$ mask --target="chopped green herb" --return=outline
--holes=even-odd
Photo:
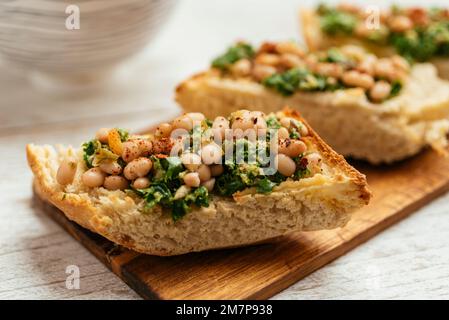
[[[293,139],[299,139],[301,137],[299,132],[295,129],[292,129],[290,133],[290,138]]]
[[[92,169],[93,165],[92,163],[93,161],[96,150],[101,148],[101,144],[98,140],[94,139],[87,142],[86,142],[82,145],[83,153],[83,158],[87,167]]]
[[[397,96],[402,88],[402,83],[399,81],[393,81],[391,85],[390,97]]]
[[[105,147],[101,147],[96,149],[93,159],[91,163],[94,167],[98,166],[103,163],[108,162],[114,162],[118,160],[119,156],[115,154],[111,151]]]
[[[191,210],[191,206],[194,205],[198,207],[209,207],[209,200],[208,193],[207,189],[203,186],[200,187],[193,190],[195,191],[188,194],[185,198],[176,200],[173,202],[172,209],[172,216],[174,221],[176,221],[183,217],[187,213]]]
[[[337,63],[348,63],[348,58],[339,50],[335,48],[332,48],[328,50],[326,56],[323,60],[324,62]]]
[[[436,52],[438,48],[432,36],[426,32],[419,32],[415,30],[410,31],[405,33],[392,33],[390,37],[390,42],[394,46],[398,53],[406,58],[410,61],[425,61],[431,58]]]
[[[162,164],[166,171],[165,173],[164,180],[167,182],[171,180],[178,179],[178,176],[180,172],[184,170],[182,163],[179,157],[169,157],[161,160]]]
[[[279,129],[281,126],[280,122],[278,120],[275,115],[270,115],[266,120],[267,127],[270,129]]]
[[[199,207],[205,207],[209,206],[209,195],[207,189],[202,186],[191,190],[184,198],[178,199],[174,199],[177,190],[182,184],[180,176],[185,170],[179,157],[171,157],[160,159],[152,156],[153,166],[153,172],[152,183],[150,187],[145,189],[134,190],[139,196],[145,199],[146,203],[146,208],[150,209],[156,205],[159,205],[164,208],[170,210],[174,222],[178,220],[191,210],[192,205]]]
[[[278,184],[270,180],[265,176],[265,177],[257,181],[256,186],[256,188],[257,192],[267,194],[265,193],[269,193],[273,190],[272,189]]]
[[[146,208],[150,209],[154,207],[155,205],[159,204],[164,207],[169,207],[173,197],[171,192],[168,187],[165,183],[158,182],[154,182],[149,188],[143,189],[136,189],[135,192],[140,196],[145,199],[146,203]]]
[[[276,90],[284,96],[288,96],[294,94],[296,90],[307,91],[316,91],[333,90],[337,88],[337,86],[332,84],[327,81],[326,77],[320,75],[316,75],[312,73],[308,70],[303,68],[294,68],[282,73],[277,73],[265,79],[262,83],[267,87],[272,88]]]
[[[273,175],[265,176],[260,173],[260,168],[256,165],[225,165],[225,172],[217,178],[215,186],[218,193],[225,196],[230,196],[236,192],[243,190],[250,187],[256,187],[256,191],[262,193],[268,193],[272,191],[272,188],[288,178],[283,176],[278,172]]]
[[[234,46],[230,47],[224,54],[214,59],[212,63],[212,67],[219,68],[217,69],[225,70],[234,63],[241,59],[247,58],[251,58],[254,56],[255,52],[251,45],[244,43],[239,43]]]
[[[310,175],[310,170],[307,168],[303,169],[299,169],[295,172],[294,176],[295,177],[293,178],[298,180],[302,178],[306,177]]]
[[[180,179],[179,175],[184,169],[184,168],[179,157],[169,157],[161,159],[153,156],[151,159],[153,163],[153,175],[152,180],[154,181],[161,182],[166,184],[170,187],[172,191],[176,191],[182,183]]]
[[[206,119],[204,120],[207,127],[210,128],[212,127],[213,123],[213,121],[209,119]]]
[[[429,23],[425,26],[416,26],[412,29],[405,32],[393,32],[385,25],[381,25],[380,29],[372,30],[364,39],[382,45],[392,45],[399,54],[403,56],[411,62],[416,61],[427,61],[433,57],[438,56],[449,56],[449,21],[445,20],[441,15],[442,10],[438,8],[432,8],[428,10]],[[320,5],[317,9],[320,19],[321,30],[330,35],[352,35],[359,18],[355,15],[326,5]],[[392,15],[400,15],[404,14],[402,8],[392,5],[391,10]]]
[[[342,34],[347,35],[352,33],[357,23],[357,19],[352,15],[345,12],[340,11],[333,9],[327,8],[321,15],[320,23],[321,25],[321,29],[328,34],[333,35]]]
[[[145,199],[146,203],[146,208],[150,209],[157,205],[170,210],[174,221],[178,220],[191,210],[191,206],[194,205],[198,207],[209,207],[209,197],[207,189],[203,186],[194,189],[183,198],[174,200],[174,192],[172,192],[166,183],[160,182],[155,182],[148,188],[144,189],[134,190],[139,196]]]
[[[128,140],[129,136],[129,132],[126,130],[119,128],[117,128],[117,130],[120,136],[121,141],[124,142]]]

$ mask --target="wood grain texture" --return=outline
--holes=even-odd
[[[374,167],[361,163],[354,163],[366,175],[374,196],[370,205],[355,213],[353,218],[345,228],[328,231],[308,232],[297,233],[280,238],[273,243],[243,248],[195,253],[172,257],[159,257],[137,254],[129,250],[117,247],[109,241],[78,226],[66,219],[57,208],[46,205],[46,211],[71,234],[143,297],[149,299],[263,299],[268,298],[350,250],[406,216],[447,190],[449,186],[449,161],[431,151],[427,151],[411,159],[392,166]]]

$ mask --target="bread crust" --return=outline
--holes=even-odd
[[[345,226],[353,211],[368,203],[371,196],[365,176],[353,168],[340,156],[323,142],[308,124],[306,124],[311,134],[307,142],[316,146],[330,172],[325,174],[319,174],[297,181],[289,181],[279,184],[270,195],[257,194],[248,189],[231,197],[222,197],[214,195],[209,208],[195,209],[177,222],[173,222],[169,214],[159,207],[143,213],[144,200],[129,195],[122,191],[109,191],[103,188],[88,189],[80,184],[80,176],[85,169],[81,153],[70,147],[59,147],[58,151],[50,146],[27,145],[26,151],[29,165],[34,174],[34,188],[39,197],[57,207],[71,220],[92,231],[97,233],[118,244],[133,250],[148,254],[163,256],[177,255],[197,251],[241,246],[270,241],[290,232],[328,229]],[[77,158],[78,162],[77,173],[73,184],[63,187],[56,182],[56,172],[60,162],[67,157]],[[285,114],[302,120],[296,111],[289,109],[284,109]]]
[[[240,108],[251,108],[268,113],[276,111],[287,105],[299,111],[324,140],[339,153],[345,156],[366,160],[373,164],[390,163],[410,157],[429,145],[441,151],[447,146],[446,135],[449,131],[449,82],[439,79],[432,64],[418,64],[413,67],[409,77],[399,95],[380,104],[371,103],[360,88],[314,93],[298,92],[291,96],[286,97],[252,80],[244,78],[238,79],[223,76],[215,70],[211,70],[197,74],[178,85],[175,98],[186,112],[201,111],[211,118],[223,113],[228,113]]]

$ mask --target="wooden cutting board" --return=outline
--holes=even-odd
[[[374,195],[370,204],[354,214],[347,226],[337,230],[299,233],[279,238],[276,242],[243,248],[204,252],[172,257],[159,257],[144,255],[117,246],[104,238],[85,229],[70,221],[56,208],[35,197],[37,203],[44,206],[46,212],[132,288],[144,298],[155,299],[261,299],[268,298],[350,250],[411,213],[449,189],[449,160],[429,150],[413,158],[395,165],[375,168],[361,163],[353,163],[359,170],[367,175],[369,185]]]

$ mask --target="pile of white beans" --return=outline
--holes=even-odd
[[[177,143],[176,139],[172,139],[172,132],[177,129],[192,130],[194,125],[204,123],[206,117],[201,113],[187,113],[175,119],[170,123],[163,123],[158,126],[153,137],[132,136],[126,141],[121,143],[121,151],[119,155],[125,165],[120,165],[118,161],[106,161],[84,172],[81,177],[82,183],[89,188],[103,187],[109,190],[122,190],[131,187],[135,189],[143,189],[151,186],[150,174],[154,164],[150,158],[153,153],[156,141],[169,141],[173,146]],[[197,154],[187,150],[179,155],[180,160],[186,170],[181,176],[186,187],[193,188],[203,186],[209,191],[213,190],[215,183],[215,178],[225,172],[222,163],[223,150],[222,146],[210,140]],[[320,155],[315,152],[307,152],[307,145],[300,139],[291,139],[290,134],[293,130],[303,137],[309,134],[306,126],[297,120],[289,117],[282,117],[278,119],[281,126],[278,130],[278,153],[276,157],[277,170],[286,177],[291,177],[299,167],[293,159],[306,153],[307,165],[315,172],[319,171]],[[211,127],[213,134],[225,139],[226,130],[232,129],[232,132],[243,132],[248,129],[255,129],[259,132],[266,133],[267,127],[266,117],[263,113],[241,110],[232,114],[230,118],[220,117],[215,118]],[[70,159],[65,159],[60,165],[56,177],[59,184],[66,185],[73,182],[77,168],[77,163]],[[96,139],[104,145],[110,145],[110,131],[115,129],[101,128],[96,135]]]
[[[259,82],[276,73],[283,72],[289,69],[298,67],[307,69],[314,73],[327,77],[328,81],[336,83],[340,81],[345,85],[349,87],[358,87],[363,89],[374,102],[380,102],[388,98],[390,95],[392,87],[391,83],[397,80],[399,81],[405,78],[410,69],[410,65],[405,59],[398,55],[386,58],[377,58],[375,55],[366,53],[363,49],[355,46],[347,46],[341,48],[341,53],[354,61],[354,65],[346,65],[341,63],[331,62],[321,62],[328,52],[306,53],[294,42],[280,42],[278,43],[264,43],[259,49],[254,59],[241,59],[234,63],[229,69],[232,75],[236,77],[250,77]]]

